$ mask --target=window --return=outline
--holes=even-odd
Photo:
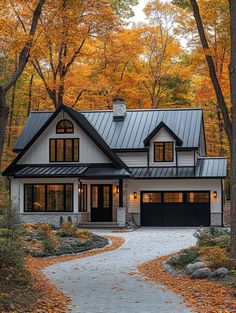
[[[208,203],[209,201],[209,193],[207,192],[188,192],[187,195],[187,202],[190,203]]]
[[[143,203],[161,203],[161,193],[159,192],[152,193],[146,192],[142,194],[142,199]]]
[[[24,187],[24,210],[27,212],[73,212],[73,184],[25,184]]]
[[[173,142],[155,142],[154,145],[154,162],[173,162]]]
[[[68,120],[66,119],[62,119],[64,120],[59,121],[56,127],[56,133],[74,133],[74,127],[72,123]]]
[[[103,207],[105,208],[109,208],[110,206],[110,186],[103,186]]]
[[[79,162],[79,139],[77,138],[68,139],[70,138],[66,139],[50,139],[50,162]]]
[[[98,186],[91,186],[92,190],[92,208],[98,208]]]
[[[78,192],[79,198],[79,212],[87,212],[87,186],[86,184],[82,184],[80,185],[79,183],[79,188]]]
[[[165,192],[164,195],[164,202],[167,203],[182,203],[183,201],[183,193],[181,192]]]

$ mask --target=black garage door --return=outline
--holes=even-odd
[[[144,226],[210,226],[210,192],[203,191],[193,192],[188,191],[180,192],[167,192],[145,191],[141,191],[141,225]]]

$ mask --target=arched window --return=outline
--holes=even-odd
[[[64,120],[59,121],[56,128],[56,133],[74,133],[74,127],[72,123],[68,120],[66,119],[62,119]]]

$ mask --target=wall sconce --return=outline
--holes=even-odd
[[[216,199],[217,199],[217,191],[214,191],[213,194],[213,198]]]
[[[119,185],[116,185],[116,194],[119,194]]]
[[[134,192],[133,195],[134,199],[137,199],[137,192]]]

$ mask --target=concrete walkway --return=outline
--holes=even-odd
[[[191,313],[192,311],[185,306],[181,297],[168,290],[164,287],[145,280],[141,275],[132,275],[132,273],[137,272],[137,265],[146,261],[153,259],[157,256],[165,255],[189,246],[194,245],[193,229],[167,228],[169,229],[153,228],[142,228],[133,232],[114,234],[125,238],[125,244],[116,250],[78,260],[71,261],[52,265],[45,269],[44,271],[49,278],[54,281],[56,286],[72,298],[72,303],[69,308],[69,312],[84,313],[181,313]]]

